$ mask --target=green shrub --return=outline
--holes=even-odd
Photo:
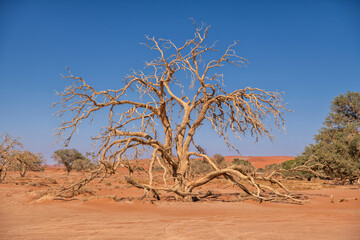
[[[280,169],[280,166],[279,165],[274,163],[275,164],[270,164],[265,166],[264,173],[265,173],[267,174],[279,169]]]
[[[288,171],[283,173],[284,176],[287,177],[292,177],[306,179],[310,181],[311,179],[312,178],[316,176],[314,174],[309,172],[301,171],[293,170],[295,171]],[[290,160],[280,163],[280,168],[287,170],[291,170],[291,169],[303,164],[295,159],[291,159],[293,160]]]

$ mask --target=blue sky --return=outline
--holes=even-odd
[[[66,74],[66,66],[70,67],[73,73],[81,76],[99,89],[119,88],[130,68],[141,69],[145,60],[151,60],[152,53],[139,43],[144,42],[145,34],[161,38],[167,38],[179,43],[191,37],[194,29],[189,17],[212,26],[209,41],[218,41],[219,48],[239,39],[238,54],[250,60],[246,68],[224,68],[224,83],[231,89],[249,86],[284,92],[283,98],[293,112],[287,114],[286,133],[276,134],[278,139],[272,143],[265,138],[256,143],[250,137],[234,143],[243,155],[297,155],[312,141],[329,110],[330,101],[336,96],[347,91],[360,91],[360,2],[347,0],[307,1],[65,1],[1,1],[0,7],[0,132],[22,137],[25,149],[36,152],[42,152],[51,164],[51,154],[62,146],[54,144],[53,130],[61,123],[53,116],[54,110],[49,107],[59,99],[53,93],[63,89],[67,84],[59,74]],[[91,150],[90,136],[95,134],[103,119],[95,120],[94,125],[84,124],[70,146],[78,149],[84,153]],[[219,139],[205,131],[199,139],[209,154],[220,153],[227,155],[236,154],[219,143]]]

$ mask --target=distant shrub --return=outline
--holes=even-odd
[[[95,169],[96,167],[97,166],[93,163],[92,163],[90,159],[86,158],[80,158],[76,160],[72,163],[72,169],[79,172],[84,172]]]
[[[221,169],[227,167],[229,165],[225,160],[224,156],[220,154],[215,154],[212,159],[213,159],[216,165]]]
[[[280,166],[279,165],[274,163],[275,164],[270,164],[265,166],[264,173],[269,173],[274,171],[280,169]]]
[[[242,159],[235,158],[234,160],[233,158],[232,164],[235,165],[239,165],[243,168],[246,173],[250,173],[254,171],[255,169],[255,168],[249,161]]]
[[[40,166],[40,167],[34,169],[31,171],[38,172],[44,172],[45,171],[45,167],[44,166]]]
[[[193,159],[191,160],[190,161],[190,174],[193,176],[202,175],[210,172],[215,170],[213,166],[205,159]],[[220,154],[215,154],[212,159],[216,166],[221,169],[224,168],[225,168],[229,165],[225,160],[224,156]]]
[[[200,175],[208,173],[214,169],[208,162],[207,160],[203,159],[192,159],[194,160],[190,160],[190,173],[193,177],[194,176]]]
[[[53,155],[54,160],[58,162],[60,164],[64,165],[66,169],[67,174],[68,176],[70,172],[73,168],[73,165],[76,161],[81,164],[78,164],[81,169],[84,166],[86,166],[82,164],[87,162],[86,161],[87,158],[82,155],[78,150],[74,149],[62,149],[55,151]],[[84,160],[84,162],[82,161],[78,161],[80,160]]]
[[[155,172],[159,172],[164,171],[163,166],[162,168],[160,164],[154,164],[152,169],[154,173]],[[138,167],[139,169],[139,171],[144,171],[144,168],[140,167]]]

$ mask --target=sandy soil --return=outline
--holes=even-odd
[[[173,201],[150,202],[132,201],[116,201],[107,195],[115,192],[119,196],[131,195],[140,196],[142,192],[125,186],[115,178],[106,180],[103,186],[98,186],[97,194],[85,199],[71,201],[49,200],[45,197],[39,198],[38,193],[47,188],[40,184],[45,182],[51,186],[51,178],[59,182],[67,180],[64,173],[61,169],[48,171],[44,173],[30,173],[28,178],[22,179],[14,174],[10,175],[7,181],[0,185],[0,239],[208,239],[355,239],[360,239],[360,200],[352,200],[339,202],[340,199],[360,198],[360,190],[358,186],[353,187],[325,186],[319,190],[319,183],[304,183],[309,190],[296,190],[310,195],[311,201],[303,205],[299,205],[280,203],[259,203],[254,201],[238,202],[227,202],[221,199],[191,203],[180,203]],[[233,188],[218,183],[211,185],[215,192],[236,192]],[[72,173],[72,178],[82,177],[80,173]],[[333,194],[335,203],[329,201]]]

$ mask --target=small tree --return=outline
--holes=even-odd
[[[66,169],[67,174],[68,176],[70,172],[73,168],[73,166],[74,162],[79,161],[83,161],[85,158],[78,150],[74,149],[61,149],[56,151],[55,151],[53,155],[54,160],[55,160],[60,164],[64,165]]]
[[[12,159],[12,155],[18,151],[23,147],[21,143],[19,138],[14,138],[7,134],[3,135],[0,135],[0,183],[3,182],[6,176],[7,171]]]
[[[331,103],[329,115],[325,118],[324,126],[314,138],[315,140],[315,144],[310,144],[301,155],[299,155],[295,160],[301,163],[311,158],[322,164],[321,170],[329,177],[341,183],[351,183],[360,177],[360,96],[360,92],[348,92],[345,94],[341,94],[334,99]]]
[[[17,151],[17,152],[13,154],[10,158],[10,165],[13,170],[16,170],[20,172],[20,177],[25,177],[27,171],[29,170],[34,171],[38,171],[40,170],[40,166],[44,163],[44,158],[42,154],[40,153],[33,153],[29,151]]]

